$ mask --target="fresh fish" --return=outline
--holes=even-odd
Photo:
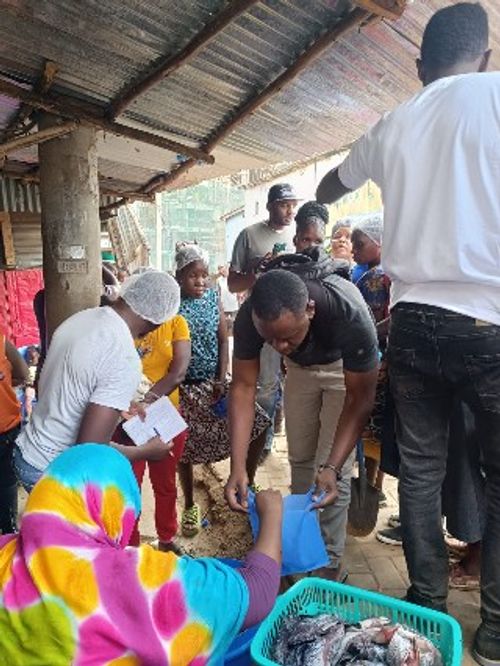
[[[389,644],[387,652],[387,663],[391,666],[442,666],[442,659],[440,653],[432,643],[424,637],[406,628],[399,626],[395,632]]]
[[[322,614],[314,617],[302,616],[284,618],[272,651],[272,659],[282,666],[347,666],[356,664],[358,666],[443,666],[441,655],[435,646],[426,638],[398,624],[392,624],[388,618],[370,618],[355,624],[346,623],[336,615]]]
[[[387,650],[385,646],[378,645],[373,642],[370,636],[358,627],[350,627],[341,641],[337,646],[330,662],[331,666],[342,666],[345,664],[353,664],[363,660],[373,663],[385,663],[386,654]]]

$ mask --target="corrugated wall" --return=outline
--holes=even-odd
[[[0,176],[0,212],[10,212],[10,218],[17,268],[27,268],[42,266],[41,210],[39,184],[34,182],[24,182],[18,179]],[[100,199],[101,205],[106,205],[115,201],[116,197],[102,195]]]

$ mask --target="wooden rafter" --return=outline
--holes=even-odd
[[[67,118],[79,121],[83,124],[99,128],[114,134],[152,145],[199,160],[212,164],[215,159],[204,149],[190,147],[160,136],[118,123],[107,120],[103,117],[85,110],[73,100],[65,96],[54,96],[42,95],[25,89],[11,82],[0,79],[0,92],[13,98],[19,99],[33,107],[40,108]]]
[[[300,55],[293,64],[264,89],[261,93],[244,103],[227,122],[223,123],[207,140],[204,145],[205,149],[210,152],[250,116],[288,85],[327,49],[341,37],[354,30],[373,17],[371,13],[357,7],[344,19],[337,23],[315,41],[312,46]],[[197,163],[193,160],[189,159],[167,174],[163,174],[154,178],[140,190],[149,194],[160,192],[190,169]]]
[[[382,18],[385,18],[391,20],[396,20],[403,14],[406,4],[406,0],[355,0],[356,4],[360,7]]]
[[[51,86],[58,71],[58,64],[48,59],[44,64],[43,72],[40,78],[35,84],[33,88],[34,91],[39,94],[43,94],[47,92]],[[9,138],[15,134],[17,128],[20,127],[33,111],[33,107],[30,104],[22,103],[14,115],[4,133],[5,139]]]
[[[45,129],[20,137],[5,142],[0,145],[0,160],[9,153],[18,150],[56,138],[60,137],[73,131],[78,125],[78,123],[74,121],[69,121],[59,125]]]
[[[118,198],[125,198],[128,200],[138,200],[148,202],[154,202],[154,195],[143,194],[134,190],[120,190],[111,186],[107,177],[98,173],[99,183],[99,194],[111,196]],[[40,179],[37,166],[26,172],[22,172],[14,168],[14,163],[7,161],[1,170],[1,174],[8,177],[22,181],[24,183],[34,183],[39,184]]]
[[[206,46],[226,27],[236,18],[258,2],[260,0],[229,0],[225,8],[210,21],[179,53],[162,57],[150,68],[137,77],[134,81],[125,86],[124,90],[110,103],[107,116],[113,120],[119,115],[139,96],[191,60]]]

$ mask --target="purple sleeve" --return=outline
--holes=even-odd
[[[245,559],[244,565],[238,571],[246,582],[249,593],[249,605],[246,617],[242,628],[245,629],[256,624],[265,618],[270,612],[274,605],[278,593],[280,581],[280,567],[273,559],[262,553],[255,551],[251,551]]]

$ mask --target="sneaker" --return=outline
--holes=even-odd
[[[393,514],[388,518],[387,523],[388,527],[393,528],[399,528],[401,525],[400,517],[399,514]]]
[[[500,666],[500,634],[494,633],[486,628],[481,624],[477,630],[475,636],[472,650],[472,654],[476,662],[484,666]]]
[[[379,491],[379,508],[383,508],[387,506],[387,497],[383,491]]]
[[[399,527],[380,530],[376,533],[376,539],[382,543],[394,546],[402,546],[402,534],[400,526]]]
[[[199,533],[201,525],[201,511],[199,505],[195,504],[193,506],[183,511],[181,521],[181,527],[182,535],[188,537],[192,537]]]

